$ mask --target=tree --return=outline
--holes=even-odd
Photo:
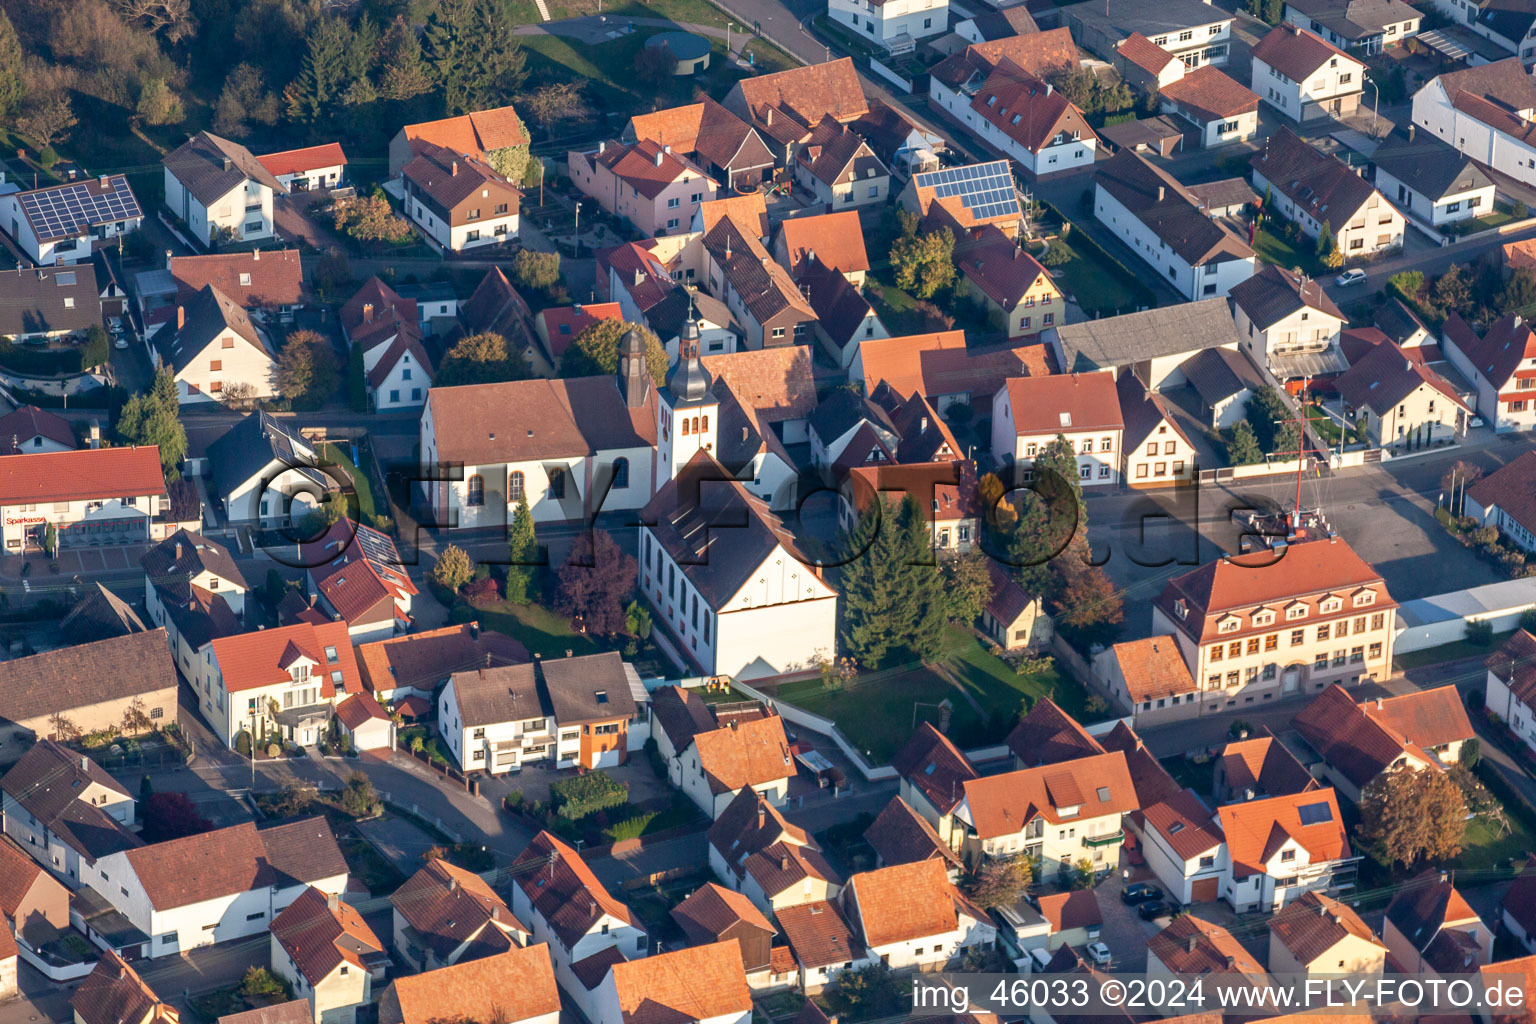
[[[632,69],[635,81],[652,90],[658,89],[672,77],[678,62],[667,46],[642,46],[634,58]]]
[[[1050,564],[1059,581],[1056,591],[1055,604],[1060,623],[1077,630],[1086,630],[1097,626],[1119,624],[1124,618],[1122,595],[1102,567],[1089,563],[1090,552],[1086,536],[1078,536],[1062,555]]]
[[[1338,246],[1336,239],[1330,225],[1325,219],[1321,224],[1316,246],[1316,254],[1322,265],[1330,269],[1337,269],[1343,265],[1344,257]]]
[[[1536,276],[1528,267],[1519,267],[1512,271],[1497,299],[1497,313],[1501,315],[1522,310],[1527,310],[1536,305]]]
[[[126,736],[135,736],[149,732],[153,729],[154,724],[147,713],[145,703],[142,697],[134,696],[124,711],[120,732]]]
[[[422,53],[442,86],[446,111],[450,116],[500,106],[519,88],[526,74],[526,59],[497,0],[436,0],[426,23]]]
[[[1092,885],[1094,870],[1093,863],[1085,857],[1074,863],[1064,860],[1059,863],[1057,874],[1057,883],[1060,888],[1068,890],[1079,890],[1088,888]]]
[[[450,544],[439,555],[432,570],[432,579],[455,594],[474,577],[475,568],[470,556],[460,547]]]
[[[1457,264],[1452,264],[1447,270],[1435,283],[1432,289],[1433,302],[1439,309],[1448,312],[1465,308],[1472,301],[1472,292],[1471,283],[1466,272]]]
[[[1021,856],[1008,859],[988,859],[966,879],[965,894],[981,909],[988,910],[998,907],[1011,905],[1026,893],[1032,881],[1032,868],[1029,858]]]
[[[369,93],[365,98],[355,91],[360,83],[364,83],[378,42],[378,31],[371,19],[363,16],[355,29],[345,20],[337,17],[321,18],[314,23],[307,38],[307,51],[301,62],[299,74],[283,93],[289,117],[312,126],[328,125],[342,107],[355,104],[356,99],[372,99],[372,85],[368,84]]]
[[[338,797],[338,803],[345,812],[356,818],[368,817],[378,813],[382,805],[377,793],[368,776],[360,771],[352,771]]]
[[[68,70],[54,65],[34,64],[27,71],[29,85],[24,103],[16,123],[21,132],[45,149],[54,143],[67,138],[70,130],[79,122],[74,113],[68,87]]]
[[[561,279],[561,260],[558,252],[543,252],[524,248],[514,255],[510,268],[513,283],[521,289],[533,291],[546,291],[558,285]]]
[[[520,498],[509,528],[509,564],[505,585],[505,599],[514,604],[526,604],[530,599],[530,591],[536,574],[539,548],[536,537],[534,521],[525,495]]]
[[[633,600],[625,607],[626,623],[626,633],[640,640],[648,639],[653,627],[653,617],[648,607],[638,600]]]
[[[986,527],[993,532],[1004,534],[1011,532],[1018,517],[1017,511],[1007,499],[1007,489],[996,473],[988,472],[981,477],[978,483],[978,493]]]
[[[862,665],[877,667],[892,650],[905,650],[923,659],[938,655],[949,605],[943,589],[943,578],[933,560],[929,527],[911,495],[899,504],[883,496],[869,502],[851,531],[842,539],[842,549],[850,559],[842,568],[841,636],[843,649]]]
[[[936,293],[954,282],[956,274],[954,259],[955,238],[952,232],[945,228],[921,234],[902,235],[892,245],[889,255],[896,285],[920,299],[931,299]]]
[[[828,995],[828,1000],[842,1017],[851,1020],[879,1019],[899,1015],[904,1007],[905,997],[890,968],[883,962],[877,961],[857,970],[847,970],[838,975],[836,986]]]
[[[179,465],[187,450],[186,432],[179,418],[179,403],[174,378],[169,368],[163,366],[157,373],[151,392],[147,395],[133,395],[121,409],[116,428],[120,441],[125,444],[158,445],[161,462],[168,480],[173,481],[180,479]]]
[[[993,586],[988,556],[978,550],[944,562],[944,590],[947,595],[949,620],[965,625],[971,624],[980,616],[993,595]]]
[[[1295,427],[1281,422],[1294,416],[1275,387],[1267,386],[1252,394],[1246,405],[1246,419],[1262,452],[1269,453],[1295,451],[1297,446],[1295,434],[1284,431],[1283,427]]]
[[[81,366],[86,369],[101,366],[109,361],[111,350],[111,342],[105,329],[98,323],[94,323],[88,328],[86,341],[81,350],[80,357]]]
[[[227,381],[221,392],[224,405],[229,408],[239,410],[254,408],[257,398],[255,387],[247,381]]]
[[[413,26],[404,16],[397,16],[386,33],[382,46],[382,69],[379,81],[379,92],[385,99],[406,101],[431,91],[434,86],[433,72],[424,60],[418,36]]]
[[[1400,864],[1410,871],[1426,861],[1440,861],[1454,856],[1460,851],[1465,831],[1466,804],[1461,792],[1445,773],[1433,768],[1419,770],[1404,765],[1382,773],[1365,788],[1360,801],[1360,822],[1357,832],[1361,845],[1386,867]]]
[[[340,371],[334,348],[326,338],[311,330],[299,330],[289,335],[279,356],[274,374],[274,383],[278,393],[289,400],[295,408],[318,409],[335,390],[339,381]]]
[[[1458,763],[1469,770],[1475,767],[1480,759],[1481,751],[1480,738],[1472,737],[1463,742],[1459,755]]]
[[[529,374],[526,362],[520,354],[515,355],[511,352],[506,338],[497,333],[485,332],[461,338],[445,356],[433,381],[434,387],[447,387],[525,379]]]
[[[396,214],[382,190],[377,188],[369,195],[334,200],[331,211],[333,224],[337,231],[361,242],[380,242],[400,245],[413,237],[413,231],[408,221]]]
[[[526,174],[530,155],[529,145],[525,143],[515,145],[495,148],[486,152],[487,162],[491,169],[514,184],[523,182]],[[526,138],[527,133],[525,128],[521,128],[522,135]]]
[[[113,9],[122,17],[151,33],[159,33],[169,43],[174,44],[191,35],[197,28],[196,19],[192,16],[190,0],[111,0]]]
[[[26,75],[21,47],[14,26],[3,10],[0,10],[0,120],[14,117],[21,108],[26,91]]]
[[[250,63],[240,63],[234,67],[226,78],[216,104],[213,128],[218,134],[235,138],[242,138],[250,134],[249,122],[253,121],[267,125],[275,124],[279,115],[279,102],[277,96],[267,87],[260,70]]]
[[[644,342],[647,368],[654,383],[659,386],[664,383],[669,362],[664,346],[649,328],[616,319],[604,319],[594,323],[577,335],[563,354],[558,375],[563,378],[616,374],[618,370],[622,337],[631,329],[636,330]]]
[[[138,115],[149,125],[156,126],[181,123],[185,115],[181,101],[162,78],[149,79],[144,85],[136,110]]]
[[[1240,420],[1233,427],[1230,439],[1226,442],[1226,454],[1228,462],[1234,466],[1255,464],[1263,461],[1263,453],[1260,448],[1253,428],[1247,420]]]
[[[157,792],[150,795],[147,801],[143,826],[143,838],[150,843],[160,842],[208,832],[214,827],[198,810],[187,795],[181,792]]]
[[[636,558],[621,550],[610,534],[600,529],[593,529],[579,538],[559,572],[555,608],[563,615],[581,619],[583,628],[589,632],[604,635],[621,634],[627,626],[624,606],[634,589],[638,568]]]
[[[1064,437],[1059,436],[1042,448],[1032,464],[1033,482],[1023,493],[1019,516],[1008,539],[1008,561],[1025,592],[1053,600],[1059,583],[1051,567],[1053,562],[1087,526],[1074,447]]]
[[[81,730],[73,721],[61,712],[57,712],[49,717],[50,738],[66,743],[78,739],[81,735]]]
[[[518,108],[523,115],[541,127],[548,130],[567,122],[582,121],[591,116],[592,111],[585,97],[584,82],[577,80],[563,80],[542,85],[521,95],[518,102]]]

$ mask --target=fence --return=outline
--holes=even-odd
[[[21,934],[15,936],[17,948],[21,958],[57,984],[77,980],[91,973],[97,965],[97,960],[76,963],[65,961],[39,950],[35,950]]]
[[[892,766],[871,766],[860,751],[843,735],[834,722],[773,698],[743,682],[735,680],[732,687],[773,708],[787,721],[797,726],[830,738],[854,765],[867,781],[887,781],[896,779],[899,775]]]
[[[906,94],[910,94],[915,90],[912,82],[885,65],[872,55],[869,59],[870,70]]]

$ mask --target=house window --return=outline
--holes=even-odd
[[[613,467],[613,476],[612,489],[627,489],[629,485],[629,459],[621,457],[615,460]]]
[[[484,481],[483,476],[477,474],[470,477],[468,481],[466,504],[471,507],[484,506]]]
[[[522,471],[512,471],[508,476],[507,492],[509,502],[517,502],[522,500],[524,496],[524,475]]]
[[[566,474],[563,468],[554,468],[549,473],[549,496],[553,499],[560,500],[565,497],[566,481]]]

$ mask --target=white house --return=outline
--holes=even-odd
[[[963,950],[990,948],[996,941],[996,928],[987,914],[968,900],[950,881],[943,861],[926,860],[853,874],[842,892],[843,907],[850,922],[854,924],[870,954],[894,970],[941,967]]]
[[[96,863],[106,855],[143,844],[128,827],[134,824],[135,803],[129,792],[94,761],[49,739],[43,739],[21,756],[0,781],[5,833],[36,860],[73,884],[92,874]]]
[[[1444,141],[1426,132],[1420,134],[1417,125],[1410,123],[1404,131],[1395,132],[1371,155],[1378,190],[1407,214],[1434,227],[1477,218],[1494,210],[1495,184],[1472,159]]]
[[[1004,57],[971,92],[969,84],[960,90],[967,95],[969,112],[961,116],[988,144],[1019,163],[1030,174],[1038,176],[1093,167],[1099,140],[1079,109],[1045,81]]]
[[[793,170],[795,182],[808,192],[815,202],[825,204],[828,209],[840,210],[872,205],[885,206],[890,196],[890,171],[869,146],[851,127],[827,115],[811,132],[796,151]]]
[[[303,519],[312,508],[328,500],[340,484],[330,476],[317,449],[286,420],[280,420],[263,411],[251,413],[208,447],[205,461],[212,479],[214,499],[222,502],[224,516],[231,525],[251,524],[264,528],[283,527]]]
[[[777,808],[762,794],[744,787],[717,818],[708,831],[708,863],[716,878],[727,888],[744,895],[766,915],[780,918],[789,909],[836,898],[842,885],[818,846],[805,831],[788,823]]]
[[[418,590],[408,575],[406,564],[389,535],[343,516],[335,521],[318,537],[298,546],[299,562],[304,568],[307,594],[322,614],[346,622],[353,643],[364,643],[389,637],[406,631],[412,623],[412,601]]]
[[[1114,374],[1097,372],[1041,377],[1010,377],[992,400],[992,447],[994,458],[1005,464],[1015,463],[1024,469],[1027,479],[1032,462],[1042,449],[1062,436],[1077,454],[1077,472],[1083,487],[1118,484],[1123,463],[1121,442],[1123,425]]]
[[[354,908],[340,900],[340,896],[309,887],[272,920],[270,936],[270,969],[308,1003],[314,1024],[354,1024],[359,1006],[372,1004],[372,983],[383,978],[390,959],[379,939]]]
[[[417,300],[404,297],[374,276],[341,308],[339,319],[350,348],[361,348],[365,385],[375,411],[387,411],[422,407],[433,376],[432,361],[422,341],[424,327],[430,323]]]
[[[483,246],[504,244],[518,237],[521,192],[486,163],[439,146],[425,143],[401,172],[404,191],[403,206],[407,216],[429,243],[440,251],[458,252]]]
[[[1522,949],[1529,953],[1536,953],[1536,870],[1528,870],[1521,875],[1506,893],[1502,906],[1502,924]]]
[[[0,458],[0,533],[6,554],[19,555],[42,550],[49,539],[60,548],[155,542],[176,526],[168,521],[169,501],[157,446],[14,454]]]
[[[1414,94],[1412,101],[1412,123],[1483,165],[1527,184],[1536,183],[1536,132],[1531,131],[1536,112],[1536,88],[1522,57],[1512,57],[1494,63],[1447,72],[1429,81]]]
[[[1079,44],[1107,61],[1113,61],[1115,46],[1135,32],[1147,36],[1156,45],[1170,51],[1191,69],[1209,64],[1222,65],[1228,61],[1233,16],[1218,6],[1196,0],[1107,0],[1103,3],[1081,6],[1063,14],[1063,19]]]
[[[597,1018],[599,984],[612,964],[644,957],[648,951],[647,933],[625,904],[612,897],[575,850],[547,832],[538,833],[522,856],[537,869],[515,875],[512,885],[513,915],[530,925],[532,941],[546,944],[559,987],[590,1021]]]
[[[1354,861],[1333,789],[1322,789],[1218,807],[1216,824],[1227,841],[1227,866],[1221,877],[1221,897],[1238,911],[1274,912],[1306,891],[1332,891],[1336,885],[1335,872]]]
[[[1064,763],[1042,765],[965,781],[963,788],[964,797],[953,813],[965,829],[952,834],[950,842],[973,866],[983,858],[1004,859],[1023,854],[1035,861],[1042,873],[1053,874],[1061,864],[1071,866],[1086,858],[1100,871],[1114,870],[1124,836],[1122,816],[1137,809],[1136,793],[1122,751],[1080,757]]]
[[[1131,487],[1161,487],[1186,484],[1194,479],[1197,451],[1173,414],[1167,400],[1161,395],[1148,390],[1131,370],[1122,370],[1117,379],[1118,402],[1123,422],[1122,449],[1124,453],[1123,477]]]
[[[1204,215],[1198,201],[1176,179],[1127,147],[1094,167],[1094,217],[1108,228],[1181,294],[1191,301],[1225,295],[1256,271],[1256,257],[1252,249],[1228,228]]]
[[[1387,909],[1381,935],[1392,958],[1404,971],[1433,978],[1453,978],[1487,964],[1492,960],[1493,932],[1454,886],[1446,873],[1430,869],[1404,884]]]
[[[123,175],[103,175],[97,178],[0,195],[0,225],[36,265],[46,266],[71,264],[90,259],[96,246],[116,243],[118,237],[137,229],[144,215],[141,207]]]
[[[530,934],[528,926],[517,919],[499,895],[480,876],[438,858],[428,862],[389,897],[392,908],[392,940],[395,952],[414,970],[426,972],[527,944]]]
[[[200,535],[182,529],[145,552],[139,561],[145,573],[145,607],[153,624],[164,627],[174,663],[191,679],[194,663],[201,663],[206,646],[214,637],[242,632],[247,582],[225,547]]]
[[[290,192],[301,192],[335,188],[344,184],[347,159],[340,144],[332,142],[314,146],[262,155],[256,159]]]
[[[163,158],[165,206],[182,221],[199,244],[209,248],[221,240],[250,241],[274,236],[273,196],[287,189],[242,145],[202,131]]]
[[[275,395],[276,353],[265,331],[254,323],[246,309],[212,285],[207,285],[185,306],[178,306],[173,331],[161,331],[153,340],[156,366],[170,368],[176,381],[180,403],[226,402],[243,404]]]
[[[1367,442],[1377,447],[1419,445],[1426,443],[1452,440],[1463,435],[1472,412],[1454,388],[1426,363],[1388,339],[1382,339],[1335,381],[1341,398],[1354,413],[1356,423],[1364,423]]]
[[[530,663],[475,669],[454,673],[438,697],[438,729],[450,752],[463,771],[483,771],[493,775],[519,770],[526,761],[544,760],[554,756],[559,731],[548,707],[541,701],[535,664]]]
[[[882,3],[874,0],[828,0],[827,13],[829,20],[892,53],[898,54],[912,51],[917,40],[945,33],[948,29],[948,0],[888,0]]]
[[[1479,416],[1498,433],[1536,428],[1536,331],[1518,314],[1511,314],[1490,325],[1481,336],[1456,312],[1452,312],[1443,327],[1441,337],[1444,354],[1455,368],[1473,384],[1476,394],[1476,409]]]
[[[1233,289],[1229,297],[1241,350],[1254,365],[1267,368],[1278,381],[1342,372],[1349,366],[1340,348],[1340,333],[1347,318],[1318,283],[1299,272],[1266,263],[1252,278]]]
[[[1418,33],[1422,18],[1419,10],[1400,0],[1287,0],[1284,6],[1284,20],[1319,36],[1340,49],[1371,55],[1404,43]],[[1445,6],[1432,0],[1431,6]],[[1455,0],[1447,0],[1451,7],[1455,7]]]
[[[99,859],[92,870],[82,870],[82,880],[150,939],[148,958],[178,955],[199,947],[265,933],[274,918],[311,886],[329,896],[346,892],[348,869],[324,818],[316,816],[260,829],[249,823],[109,854]]]
[[[633,961],[615,962],[598,985],[589,1019],[595,1024],[648,1024],[660,1012],[669,1019],[707,1024],[750,1024],[753,1014],[753,1003],[744,968],[739,940],[732,938],[725,941],[684,948]]]
[[[1283,23],[1270,30],[1252,49],[1251,88],[1259,97],[1292,121],[1303,122],[1326,116],[1343,119],[1359,109],[1365,83],[1365,64],[1322,38],[1291,23]]]
[[[1280,214],[1297,224],[1304,237],[1319,238],[1326,224],[1346,262],[1374,256],[1402,247],[1406,225],[1403,215],[1362,177],[1363,168],[1351,168],[1334,155],[1323,153],[1285,126],[1267,139],[1263,150],[1250,157],[1254,189],[1261,194],[1270,194]]]
[[[1530,748],[1536,752],[1536,637],[1524,629],[1511,636],[1498,651],[1487,658],[1486,708],[1490,713],[1497,714],[1514,734]]]
[[[1149,867],[1174,899],[1182,905],[1216,901],[1219,897],[1222,877],[1230,868],[1224,836],[1216,820],[1216,816],[1193,790],[1184,789],[1142,810],[1143,822],[1140,830],[1141,850]]]
[[[796,771],[782,721],[776,714],[760,709],[718,719],[696,694],[673,685],[655,690],[651,703],[652,719],[661,727],[653,733],[672,782],[712,818],[718,819],[740,792],[750,789],[773,803],[782,803],[787,794],[788,781]]]

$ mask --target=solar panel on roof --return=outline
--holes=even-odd
[[[937,198],[959,198],[963,207],[980,221],[1010,215],[1017,217],[1021,215],[1011,173],[1006,162],[997,161],[921,173],[915,176],[916,184],[920,187],[932,188]]]
[[[1314,825],[1327,822],[1332,820],[1332,812],[1329,804],[1325,802],[1298,806],[1297,811],[1301,825]]]
[[[115,177],[108,180],[109,191],[100,193],[93,191],[94,182],[80,182],[22,193],[17,198],[40,241],[79,236],[99,224],[142,218],[142,210],[123,177]]]

